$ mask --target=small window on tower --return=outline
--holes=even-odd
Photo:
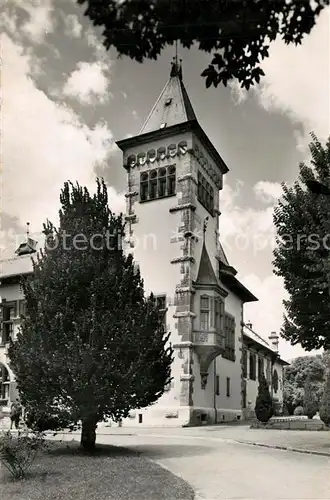
[[[161,123],[160,128],[161,129],[165,128],[166,127],[166,123]]]
[[[149,199],[155,199],[157,196],[157,172],[158,171],[154,170],[150,172],[149,183]]]
[[[172,98],[167,98],[165,102],[165,106],[170,106],[170,105],[172,102]]]

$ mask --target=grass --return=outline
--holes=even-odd
[[[97,449],[93,455],[88,455],[80,450],[77,443],[58,443],[51,442],[47,452],[43,452],[37,459],[28,476],[23,481],[14,481],[2,465],[0,469],[0,500],[131,500],[192,500],[194,496],[193,490],[182,480],[156,464],[133,452],[122,448],[104,445],[98,445]]]

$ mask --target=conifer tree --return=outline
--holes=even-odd
[[[274,273],[284,279],[284,285],[289,297],[284,303],[286,314],[281,332],[281,336],[293,345],[300,344],[305,350],[310,350],[330,347],[330,248],[329,240],[330,230],[330,197],[323,194],[315,194],[307,189],[308,183],[312,181],[318,181],[330,187],[330,138],[324,147],[312,133],[312,141],[310,145],[311,165],[301,164],[299,178],[291,188],[283,184],[283,195],[274,212],[274,223],[277,233],[277,243],[274,253]]]
[[[34,262],[34,275],[22,283],[26,301],[26,315],[16,341],[10,345],[9,354],[23,405],[40,419],[40,415],[47,416],[59,428],[67,427],[76,428],[81,424],[81,445],[86,449],[94,449],[97,423],[108,418],[118,421],[128,416],[130,410],[148,406],[157,401],[164,391],[164,387],[169,383],[173,351],[168,342],[170,337],[164,333],[161,317],[153,296],[145,297],[143,283],[140,274],[136,269],[131,255],[125,256],[121,245],[124,228],[122,215],[116,216],[109,210],[107,191],[104,181],[97,180],[97,192],[92,196],[86,188],[66,182],[60,196],[59,228],[48,221],[44,226],[46,241],[45,247]]]
[[[303,403],[304,412],[310,420],[311,419],[316,415],[316,414],[318,410],[318,406],[317,395],[315,388],[313,384],[310,376],[308,376],[305,382],[304,391],[304,405]]]
[[[267,423],[274,413],[273,404],[272,398],[270,393],[268,384],[264,374],[261,374],[261,378],[259,379],[258,394],[256,400],[255,409],[256,417],[260,422]]]

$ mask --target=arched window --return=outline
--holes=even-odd
[[[6,367],[1,362],[0,365],[0,399],[8,401],[9,397],[9,392],[10,382],[9,373]]]
[[[154,170],[150,172],[149,177],[149,199],[155,199],[157,196],[157,172],[158,171]]]
[[[159,197],[163,197],[166,196],[166,175],[167,171],[166,168],[161,168],[160,170],[159,168],[158,179],[158,195]]]
[[[175,166],[169,166],[168,169],[167,188],[167,195],[170,196],[175,194],[176,190],[176,170]]]
[[[175,195],[176,191],[176,170],[175,166],[169,166],[168,168],[164,167],[157,169],[152,170],[149,172],[142,172],[140,175],[140,202],[150,201],[158,198],[162,198]]]
[[[147,201],[148,197],[148,187],[149,181],[148,183],[149,177],[149,176],[147,172],[143,172],[145,173],[141,173],[140,184],[140,195],[141,201]]]

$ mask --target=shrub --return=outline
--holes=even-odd
[[[273,412],[274,416],[281,416],[283,413],[283,408],[282,404],[277,398],[273,398]]]
[[[293,414],[296,416],[303,416],[304,414],[304,410],[302,406],[297,406],[295,409]]]
[[[326,426],[330,426],[330,366],[328,366],[328,369],[326,373],[326,377],[325,381],[323,397],[322,398],[319,413],[320,418]]]
[[[45,439],[42,433],[37,433],[31,432],[25,429],[26,430],[19,431],[16,437],[13,436],[10,431],[0,433],[0,459],[2,463],[8,470],[15,479],[23,479],[32,465],[39,452],[46,447]]]
[[[258,394],[256,399],[255,410],[256,416],[259,421],[264,423],[268,422],[273,415],[274,411],[273,406],[273,401],[270,394],[268,384],[263,374],[259,380]]]
[[[316,414],[318,410],[318,402],[316,396],[316,392],[314,387],[311,381],[310,377],[307,377],[304,388],[304,414],[310,419],[312,419]]]

